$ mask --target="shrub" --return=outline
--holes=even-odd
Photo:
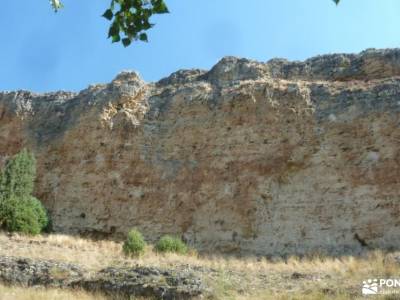
[[[123,245],[123,252],[127,255],[134,256],[138,256],[144,253],[146,245],[146,243],[142,235],[138,230],[134,229],[133,229],[129,231],[127,238]]]
[[[27,234],[37,234],[47,227],[49,222],[46,210],[40,201],[31,195],[33,190],[36,171],[36,166],[34,157],[24,149],[12,159],[8,161],[4,170],[0,174],[0,226],[11,232],[17,231]]]
[[[38,234],[47,226],[48,222],[47,215],[45,209],[41,203],[35,198],[31,197],[24,199],[19,199],[13,196],[3,201],[0,207],[0,218],[5,229],[11,232],[21,232],[27,234]]]
[[[180,238],[167,235],[165,235],[158,241],[154,249],[158,252],[167,253],[165,252],[170,252],[174,253],[183,254],[187,253],[188,249],[186,245]]]

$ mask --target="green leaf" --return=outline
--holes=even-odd
[[[146,33],[141,33],[139,36],[139,40],[146,42],[148,42],[148,38]]]
[[[156,2],[154,6],[153,11],[158,14],[170,13],[169,12],[169,11],[164,1],[162,0],[160,0]]]
[[[118,34],[119,34],[120,28],[118,24],[119,23],[114,22],[111,26],[109,30],[109,37],[112,37]]]
[[[114,15],[111,9],[107,9],[102,16],[107,19],[111,21]]]
[[[112,43],[119,42],[121,39],[119,33],[112,36]]]
[[[337,6],[339,4],[340,0],[333,0]]]
[[[143,24],[142,25],[142,30],[146,30],[151,28],[154,24],[149,23],[148,20],[144,20]]]
[[[129,38],[126,38],[122,39],[122,42],[124,47],[128,47],[131,43],[131,40]]]

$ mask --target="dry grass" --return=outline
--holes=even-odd
[[[27,288],[17,287],[9,287],[0,285],[0,300],[78,300],[105,300],[107,299],[99,295],[93,295],[80,291],[71,291],[56,289]]]
[[[79,264],[83,265],[90,269],[98,269],[113,264],[113,261],[121,259],[121,244],[110,241],[98,241],[94,242],[86,239],[66,235],[56,234],[37,236],[34,237],[14,234],[10,236],[4,233],[0,233],[0,255],[9,255],[33,258],[42,259],[50,259]]]
[[[92,241],[81,238],[56,234],[45,236],[29,237],[17,235],[9,236],[0,232],[0,255],[7,255],[64,261],[82,265],[89,269],[96,270],[110,265],[119,266],[141,265],[174,268],[182,266],[187,266],[198,269],[204,280],[212,286],[217,299],[263,300],[276,299],[353,299],[361,295],[361,284],[363,280],[370,278],[379,278],[398,277],[400,273],[400,264],[395,262],[393,258],[396,254],[387,254],[380,251],[370,252],[361,257],[345,256],[337,258],[316,255],[311,257],[305,258],[292,257],[286,260],[270,261],[266,259],[248,258],[237,258],[218,256],[201,256],[194,252],[184,256],[174,254],[158,255],[149,247],[144,255],[137,259],[127,258],[122,253],[122,243],[110,241]],[[295,273],[300,274],[296,279]]]
[[[87,293],[83,291],[77,290],[63,290],[59,289],[39,288],[12,287],[0,285],[0,300],[109,300],[111,299],[99,294],[97,295]],[[131,300],[152,300],[139,297],[132,297]],[[113,297],[113,300],[127,300],[117,297]]]

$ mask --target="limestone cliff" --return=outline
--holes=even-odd
[[[223,59],[209,71],[195,70],[179,71],[156,83],[144,83],[136,73],[123,72],[108,84],[91,86],[79,93],[62,92],[39,94],[23,91],[0,93],[0,164],[25,146],[35,152],[38,162],[37,194],[51,212],[56,231],[118,235],[138,226],[151,241],[166,233],[179,234],[198,249],[262,255],[303,253],[321,251],[336,254],[361,251],[364,247],[390,249],[400,247],[400,49],[388,50],[368,50],[356,55],[341,54],[320,56],[299,63],[275,59],[265,63],[229,57]]]

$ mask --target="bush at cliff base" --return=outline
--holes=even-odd
[[[38,199],[31,197],[24,199],[18,199],[13,197],[1,202],[0,209],[0,219],[2,220],[2,224],[5,229],[11,232],[18,232],[35,235],[40,233],[46,227],[48,223],[48,219],[47,214],[45,209]]]
[[[139,256],[144,253],[146,245],[146,243],[142,235],[138,230],[134,229],[132,229],[128,234],[127,238],[123,245],[123,251],[126,255],[133,256]]]
[[[156,252],[166,253],[171,252],[169,253],[174,253],[183,254],[187,253],[188,249],[185,243],[180,239],[172,236],[166,235],[161,238],[157,243],[155,247]]]
[[[33,191],[36,172],[36,163],[33,155],[23,150],[6,163],[4,170],[0,174],[0,227],[11,232],[19,232],[27,234],[37,234],[47,227],[49,221],[46,210],[40,201],[31,195]]]

